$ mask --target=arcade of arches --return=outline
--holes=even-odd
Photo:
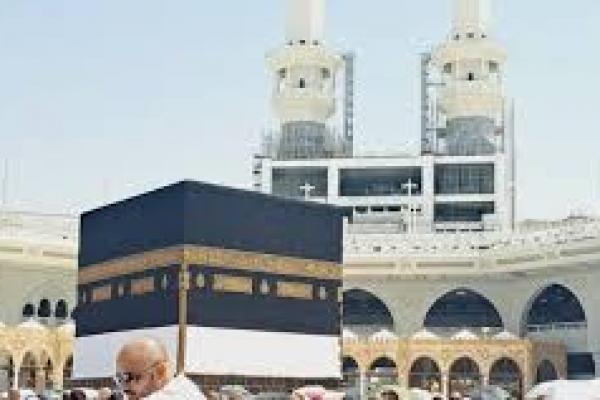
[[[464,395],[482,386],[490,385],[502,387],[516,399],[522,399],[526,391],[539,382],[568,376],[572,369],[571,355],[567,355],[566,344],[559,340],[550,340],[528,334],[552,327],[585,328],[585,314],[577,298],[567,289],[559,285],[551,285],[533,296],[527,310],[523,310],[525,332],[505,332],[501,316],[491,301],[474,291],[464,288],[452,290],[438,298],[421,318],[423,330],[408,337],[397,336],[398,327],[385,303],[369,292],[354,288],[344,296],[344,375],[347,387],[354,387],[363,399],[372,388],[393,384],[407,388],[420,388],[443,396]],[[363,332],[380,331],[369,336]]]
[[[72,358],[74,339],[73,325],[69,324],[57,327],[47,327],[33,321],[14,327],[0,327],[0,392],[8,389],[27,388],[33,389],[38,393],[46,389],[62,389],[64,380],[70,377],[72,372]]]

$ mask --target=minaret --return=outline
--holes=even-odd
[[[446,41],[434,51],[432,61],[440,73],[443,85],[439,91],[439,100],[438,105],[448,121],[458,118],[480,118],[494,121],[494,125],[500,125],[504,108],[503,79],[503,69],[506,58],[505,50],[491,37],[490,26],[490,0],[454,0],[454,13],[450,35]]]
[[[282,159],[311,158],[325,158],[335,156],[337,146],[335,136],[327,127],[328,120],[334,115],[336,107],[335,88],[336,75],[343,63],[342,57],[326,47],[323,42],[324,36],[325,0],[287,0],[286,43],[267,56],[267,63],[272,75],[273,84],[272,103],[274,114],[280,126],[275,156]]]

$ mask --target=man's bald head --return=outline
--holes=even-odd
[[[165,347],[160,341],[150,338],[133,339],[124,345],[119,352],[116,360],[117,374],[127,377],[124,389],[130,399],[135,400],[145,397],[161,389],[168,383],[170,379],[168,366],[169,362],[168,354]]]
[[[149,365],[159,362],[168,362],[168,354],[164,345],[156,339],[150,338],[141,338],[130,341],[121,348],[117,357],[117,363],[124,362],[137,362]]]

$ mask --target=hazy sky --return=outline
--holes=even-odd
[[[9,160],[8,204],[13,209],[74,213],[185,178],[189,178],[250,188],[252,154],[258,146],[261,130],[269,122],[268,81],[263,54],[283,42],[283,0],[2,0],[0,6],[0,158]],[[600,0],[496,0],[494,20],[495,36],[508,48],[507,93],[517,101],[518,217],[563,217],[571,211],[600,209],[600,130],[598,126],[600,99]],[[419,53],[444,38],[449,28],[450,0],[329,0],[327,41],[337,49],[357,52],[357,141],[359,149],[398,149],[419,140]]]

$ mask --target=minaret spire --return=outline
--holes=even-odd
[[[306,43],[321,42],[324,36],[325,12],[325,0],[287,0],[286,38],[287,42],[297,43],[304,40]]]
[[[287,11],[286,34],[286,43],[267,56],[267,64],[271,72],[273,83],[272,103],[274,115],[278,121],[279,129],[276,140],[277,144],[276,157],[281,159],[314,158],[326,158],[341,154],[344,148],[336,135],[336,131],[331,129],[328,125],[336,110],[336,81],[339,70],[343,63],[341,56],[326,46],[323,41],[324,36],[325,0],[286,0]]]
[[[484,36],[488,34],[491,12],[491,7],[490,0],[454,0],[454,14],[452,24],[452,30],[454,35],[462,35],[473,34],[478,37]]]

